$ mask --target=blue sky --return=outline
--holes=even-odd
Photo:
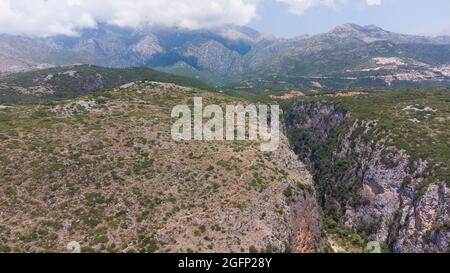
[[[289,37],[308,33],[309,34],[328,31],[337,25],[345,23],[354,23],[362,25],[367,25],[374,24],[391,31],[415,34],[438,34],[442,31],[450,35],[450,0],[382,0],[380,5],[368,5],[362,1],[354,0],[348,0],[336,5],[333,9],[325,5],[319,5],[306,10],[301,14],[293,14],[288,11],[288,5],[284,3],[268,0],[263,0],[258,6],[257,12],[258,16],[250,22],[249,26],[263,32],[269,32],[280,37]]]

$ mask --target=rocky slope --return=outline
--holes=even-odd
[[[327,217],[362,234],[367,238],[384,244],[395,252],[448,252],[450,233],[450,199],[448,167],[422,154],[413,158],[405,149],[400,149],[391,140],[393,133],[383,129],[383,124],[378,120],[362,119],[336,102],[319,101],[297,102],[290,107],[286,116],[287,130],[292,144],[300,159],[307,162],[314,175],[315,184],[319,194],[319,199]]]
[[[238,72],[232,67],[226,65],[226,70],[214,71],[214,65],[218,65],[219,58],[226,62],[228,57],[233,56],[241,61],[241,57],[251,49],[251,45],[260,37],[259,33],[248,28],[230,26],[217,29],[192,31],[183,29],[158,27],[134,29],[122,28],[101,24],[95,29],[83,29],[78,37],[70,37],[62,35],[43,38],[15,36],[11,35],[0,35],[0,60],[4,59],[1,72],[13,69],[26,68],[42,63],[46,63],[55,65],[84,63],[112,67],[134,67],[138,66],[157,67],[170,67],[182,61],[196,70],[206,70],[218,74]],[[21,60],[20,64],[12,61],[12,60]]]
[[[250,141],[224,142],[173,141],[170,135],[171,120],[170,115],[172,107],[178,104],[192,104],[192,97],[203,96],[204,103],[229,104],[243,101],[217,94],[167,83],[146,82],[123,89],[70,100],[37,105],[0,107],[0,174],[0,252],[42,252],[67,251],[68,242],[79,242],[83,252],[242,252],[254,251],[275,252],[309,252],[326,250],[322,232],[322,221],[312,185],[311,175],[290,149],[284,136],[280,149],[272,153],[261,153],[259,143]]]

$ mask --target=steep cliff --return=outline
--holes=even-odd
[[[392,142],[390,132],[380,125],[378,120],[359,119],[345,108],[334,103],[319,101],[297,102],[286,107],[285,112],[286,130],[294,150],[309,167],[314,176],[315,186],[319,195],[319,201],[328,220],[351,228],[368,240],[375,240],[383,244],[394,252],[447,252],[450,234],[449,230],[450,194],[448,186],[448,170],[425,156],[412,156]]]

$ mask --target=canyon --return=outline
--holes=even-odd
[[[450,197],[447,174],[441,177],[436,175],[431,162],[425,159],[414,159],[404,150],[398,149],[388,141],[388,135],[374,134],[378,125],[376,120],[363,120],[353,117],[352,113],[335,104],[319,101],[294,103],[285,118],[288,135],[295,151],[311,170],[319,197],[319,202],[327,217],[340,224],[356,230],[367,238],[381,243],[394,252],[448,252],[449,234],[449,205]]]

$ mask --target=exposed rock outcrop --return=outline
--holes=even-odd
[[[405,151],[398,149],[387,141],[387,136],[374,136],[373,132],[377,125],[377,121],[364,121],[356,119],[344,109],[333,104],[321,102],[297,102],[286,116],[286,125],[297,154],[309,165],[314,174],[315,186],[321,188],[321,204],[327,212],[339,218],[341,224],[353,228],[363,234],[382,243],[386,243],[393,252],[447,252],[450,235],[449,227],[450,195],[446,182],[432,176],[432,166],[425,158],[414,162]]]

